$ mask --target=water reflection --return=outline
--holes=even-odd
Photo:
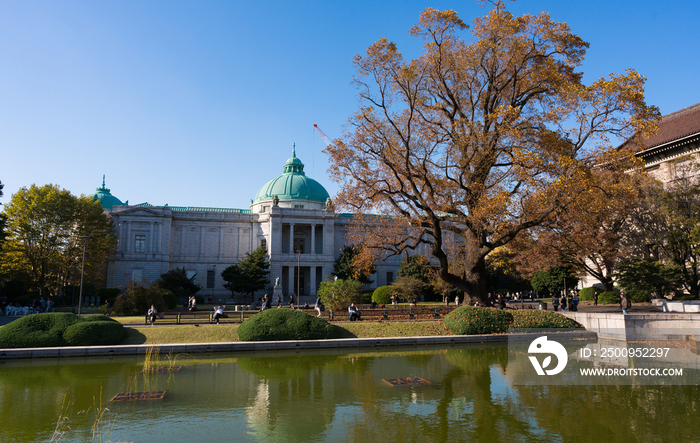
[[[141,374],[139,358],[6,362],[0,366],[0,442],[48,441],[58,418],[64,396],[72,401],[72,433],[61,441],[82,441],[89,420],[76,413],[90,407],[101,393],[105,401],[133,385],[135,377],[139,387],[168,390],[165,400],[110,404],[109,439],[141,442],[172,441],[350,441],[355,442],[394,441],[468,441],[491,442],[611,441],[622,442],[700,441],[700,429],[693,418],[698,412],[698,386],[514,386],[509,376],[507,346],[479,346],[440,348],[404,348],[389,352],[336,352],[216,355],[177,360],[187,366],[178,373]],[[390,387],[383,379],[418,376],[434,383],[428,387]]]

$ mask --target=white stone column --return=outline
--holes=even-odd
[[[163,247],[162,243],[163,239],[162,230],[163,232],[163,223],[160,223],[156,226],[158,226],[158,239],[157,246],[158,244],[157,251],[155,252],[162,253]]]
[[[149,248],[148,252],[152,254],[155,252],[154,249],[154,224],[153,222],[149,222],[150,231],[149,232]]]
[[[127,234],[125,244],[125,250],[127,253],[130,252],[131,229],[131,222],[126,222],[127,226]]]
[[[291,295],[293,292],[296,296],[296,285],[295,274],[294,269],[295,271],[296,266],[288,266],[289,270],[288,281],[288,291]]]
[[[310,267],[310,285],[309,283],[310,291],[310,295],[315,296],[316,296],[316,267],[313,263]]]
[[[291,223],[289,224],[290,228],[290,235],[289,252],[290,254],[294,254],[294,223]]]
[[[311,224],[311,249],[310,253],[312,254],[316,254],[315,237],[315,224]]]

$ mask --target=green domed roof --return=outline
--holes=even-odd
[[[94,199],[99,200],[103,208],[103,209],[110,210],[116,205],[121,205],[128,204],[128,200],[125,204],[117,198],[110,194],[110,189],[105,188],[105,177],[103,174],[103,180],[101,188],[97,188],[95,193],[88,195]]]
[[[316,201],[325,203],[330,196],[323,186],[316,181],[306,176],[304,172],[304,164],[296,156],[294,146],[292,157],[288,159],[284,165],[283,174],[266,182],[260,189],[256,195],[254,203],[261,201],[271,200],[276,194],[280,200],[296,199]]]

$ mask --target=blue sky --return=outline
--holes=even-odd
[[[331,139],[339,137],[359,103],[352,82],[352,58],[382,36],[394,41],[407,59],[419,55],[422,43],[407,34],[424,8],[454,9],[467,24],[487,12],[476,1],[255,1],[50,1],[0,0],[0,181],[5,185],[3,203],[23,185],[54,183],[76,194],[92,194],[105,173],[112,194],[133,204],[147,201],[153,204],[246,208],[263,182],[279,174],[295,143],[308,175],[320,182],[333,195],[338,187],[329,181],[323,142],[312,126],[316,123]],[[585,2],[522,0],[507,5],[514,14],[549,12],[554,20],[565,22],[591,46],[582,69],[585,83],[632,67],[647,77],[647,102],[656,105],[665,114],[700,102],[700,57],[696,34],[700,3],[696,0],[679,0],[674,2],[589,0]]]

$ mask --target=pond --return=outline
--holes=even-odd
[[[516,386],[509,377],[507,345],[459,345],[439,348],[417,347],[375,350],[217,354],[177,357],[178,372],[142,373],[144,356],[136,357],[8,361],[0,364],[0,441],[7,443],[51,441],[132,441],[136,443],[175,441],[347,442],[404,441],[439,442],[561,442],[586,441],[643,442],[700,441],[700,424],[697,419],[700,395],[699,386]],[[166,390],[163,399],[110,402],[117,393]],[[393,386],[384,380],[418,377],[431,384],[415,386]]]

